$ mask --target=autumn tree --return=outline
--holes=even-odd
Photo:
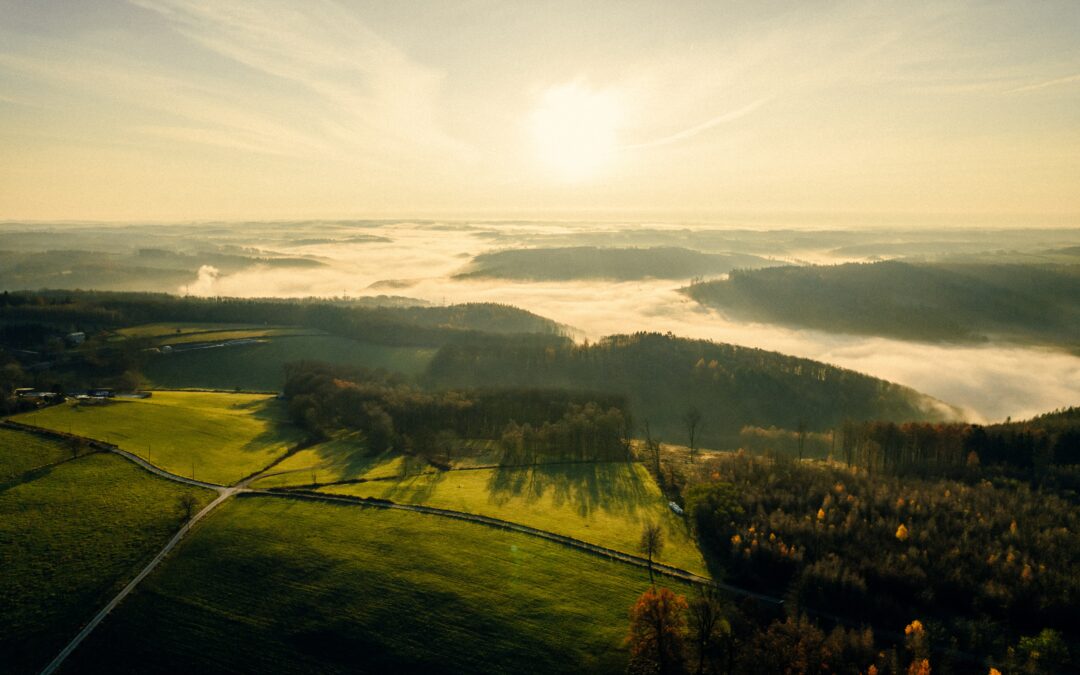
[[[627,643],[630,649],[629,674],[673,675],[685,672],[685,641],[687,601],[684,596],[677,595],[669,589],[654,586],[645,591],[633,605],[630,612],[631,623]]]
[[[648,558],[648,566],[650,578],[650,583],[654,584],[653,571],[653,560],[655,556],[659,555],[664,545],[664,539],[662,530],[658,523],[650,521],[643,526],[639,547],[640,552]]]
[[[1044,629],[1037,636],[1021,637],[1016,647],[1011,647],[1008,651],[1008,664],[1011,672],[1039,674],[1060,672],[1068,662],[1069,658],[1068,649],[1060,633],[1051,629]]]
[[[789,616],[786,620],[773,622],[767,630],[757,633],[741,654],[741,670],[748,672],[774,673],[788,675],[832,672],[827,662],[825,634],[804,615],[800,616]]]

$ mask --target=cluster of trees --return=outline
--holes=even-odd
[[[500,439],[507,463],[530,463],[541,456],[568,459],[628,459],[632,426],[621,397],[537,389],[426,390],[410,384],[399,375],[359,368],[312,362],[300,362],[287,365],[285,391],[293,418],[315,434],[327,434],[338,428],[362,430],[373,450],[398,449],[447,459],[460,439]]]
[[[1075,561],[1080,559],[1080,513],[1071,494],[1058,495],[1025,482],[1001,478],[957,480],[871,473],[857,468],[752,457],[741,453],[708,461],[701,469],[701,479],[685,489],[685,505],[703,546],[725,562],[737,583],[778,595],[785,589],[790,602],[808,608],[878,625],[895,625],[911,616],[924,616],[935,641],[986,655],[1003,656],[1016,639],[1048,627],[1076,640],[1075,609],[1080,602],[1080,579],[1075,572]]]
[[[786,429],[774,427],[766,428],[747,426],[740,431],[740,448],[758,453],[775,452],[798,458],[826,458],[833,452],[835,435],[833,431],[821,432],[809,432],[804,425],[795,429]]]
[[[89,333],[100,330],[151,322],[247,323],[303,326],[323,330],[329,333],[378,344],[437,347],[455,340],[481,339],[480,333],[535,333],[557,339],[563,328],[550,320],[510,306],[487,303],[472,303],[447,307],[356,307],[347,302],[312,298],[299,300],[179,297],[162,294],[74,291],[46,291],[35,293],[0,293],[0,322],[69,327]]]
[[[441,348],[431,363],[425,377],[432,387],[540,387],[612,392],[624,396],[638,418],[649,419],[656,434],[669,438],[684,438],[686,410],[697,408],[707,422],[696,441],[705,446],[731,447],[739,443],[740,431],[747,426],[797,428],[802,420],[809,422],[809,431],[825,432],[846,419],[937,420],[920,405],[922,397],[910,389],[827,364],[762,350],[651,333],[611,336],[595,343],[549,342],[508,339],[483,345],[456,343]]]
[[[794,613],[784,617],[756,616],[724,602],[714,587],[699,587],[687,597],[654,585],[639,597],[630,610],[630,628],[626,639],[630,654],[628,672],[655,675],[722,675],[769,673],[812,675],[848,674],[853,675],[930,675],[932,658],[926,627],[918,619],[905,624],[902,641],[882,649],[870,627],[848,629],[837,625],[827,632],[804,614]]]
[[[917,340],[982,340],[1000,334],[1012,339],[1057,345],[1075,349],[1080,322],[1080,265],[960,264],[911,264],[892,260],[869,264],[855,263],[831,266],[792,266],[733,271],[727,279],[691,285],[684,292],[699,302],[753,320],[802,326],[827,331],[878,335]]]
[[[1080,407],[1045,414],[1029,421],[984,426],[968,424],[935,424],[876,422],[857,423],[847,422],[843,425],[838,457],[849,466],[857,466],[873,471],[899,472],[909,470],[1004,464],[1021,469],[1043,468],[1053,464],[1080,464]]]

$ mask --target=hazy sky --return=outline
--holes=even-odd
[[[952,214],[1030,224],[1080,222],[1080,2],[783,3],[769,2],[569,2],[281,0],[0,0],[0,219],[169,219],[406,216],[602,216],[698,219],[733,213],[856,214]]]

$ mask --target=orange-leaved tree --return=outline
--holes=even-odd
[[[672,675],[685,672],[685,646],[686,620],[685,615],[688,605],[686,598],[666,588],[653,586],[644,592],[630,610],[631,623],[627,643],[630,648],[630,660],[628,672],[641,674]]]

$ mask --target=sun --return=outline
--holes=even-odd
[[[538,160],[550,171],[563,180],[570,182],[579,182],[595,178],[614,161],[618,146],[618,129],[622,119],[622,110],[617,96],[611,92],[595,90],[579,81],[547,89],[530,117],[531,130]]]

